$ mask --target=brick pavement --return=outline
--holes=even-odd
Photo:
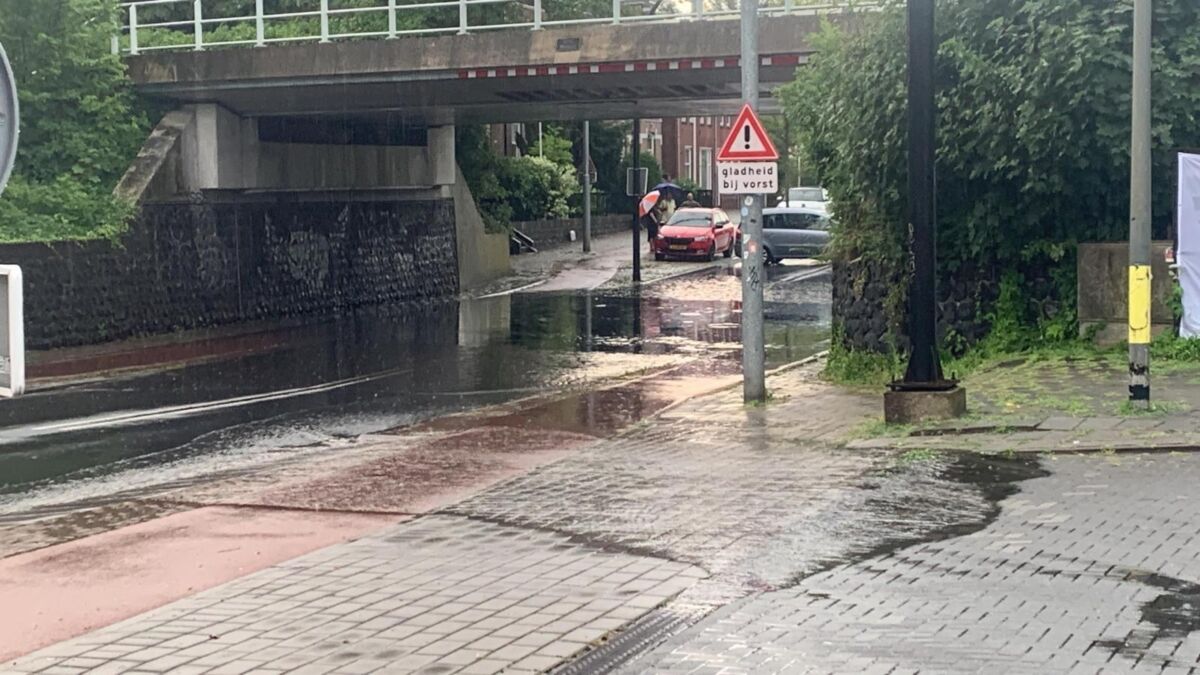
[[[960,486],[920,470],[886,473],[895,456],[889,453],[846,453],[836,447],[846,430],[869,413],[869,402],[851,395],[814,399],[809,395],[826,388],[813,382],[816,365],[771,378],[776,402],[759,409],[743,407],[739,389],[691,400],[616,439],[586,448],[570,460],[547,465],[447,509],[451,513],[522,526],[565,532],[594,541],[697,564],[714,573],[710,581],[686,592],[684,601],[702,608],[711,608],[752,591],[782,586],[854,551],[877,545],[879,537],[919,537],[937,526],[911,517],[915,503],[951,519],[950,511],[983,512],[987,506]],[[867,510],[866,505],[880,500],[895,504],[892,512]],[[921,483],[920,500],[905,502],[916,483]]]
[[[407,672],[448,673],[536,672],[547,669],[671,598],[706,574],[687,564],[602,550],[555,533],[507,527],[454,516],[427,516],[349,544],[326,548],[6,664],[4,672],[181,673],[327,673]]]
[[[1200,455],[1095,455],[1020,460],[844,449],[849,433],[877,415],[878,400],[822,386],[812,365],[771,377],[774,401],[763,407],[743,407],[736,389],[687,401],[609,441],[601,441],[441,510],[355,543],[331,547],[28,657],[17,664],[22,672],[54,664],[49,672],[72,672],[70,663],[128,672],[454,672],[545,671],[584,653],[600,654],[649,620],[655,607],[689,618],[692,625],[623,666],[629,673],[1200,672],[1200,575],[1200,540],[1192,525],[1200,514],[1191,497],[1200,474]]]
[[[1195,527],[1200,511],[1193,494],[1200,475],[1200,455],[1140,455],[1063,457],[1048,462],[1051,475],[1021,483],[1021,491],[1004,500],[997,520],[986,529],[961,537],[911,547],[811,576],[790,589],[756,595],[723,609],[643,659],[627,665],[627,672],[691,673],[1200,673],[1200,598],[1200,538]]]

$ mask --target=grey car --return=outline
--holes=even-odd
[[[775,262],[787,258],[802,258],[821,254],[829,243],[831,224],[830,218],[819,210],[793,207],[778,207],[763,210],[765,256],[768,262]]]

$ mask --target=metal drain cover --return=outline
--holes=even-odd
[[[684,614],[666,609],[656,609],[645,615],[607,641],[577,658],[551,671],[555,675],[587,675],[611,672],[623,664],[650,651],[670,637],[682,631],[701,617],[690,614]]]

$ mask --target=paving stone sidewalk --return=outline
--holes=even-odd
[[[833,395],[819,403],[805,399],[822,387],[813,383],[817,363],[772,378],[777,401],[762,409],[746,409],[735,390],[690,401],[610,442],[599,442],[562,461],[500,485],[454,508],[395,526],[385,534],[329,548],[21,659],[8,670],[62,672],[103,667],[113,672],[269,672],[305,668],[298,672],[488,672],[548,669],[688,590],[692,595],[681,602],[705,612],[731,598],[778,585],[855,545],[867,546],[868,532],[895,526],[891,516],[863,527],[854,516],[866,499],[864,484],[877,491],[903,493],[891,476],[867,476],[890,462],[887,452],[837,456],[835,432],[865,418],[866,411],[852,408],[858,398]],[[821,530],[822,514],[836,514],[852,530],[849,537]],[[930,499],[947,511],[959,505],[952,489]],[[701,585],[715,568],[721,579]],[[800,414],[824,406],[825,414]],[[935,484],[937,477],[915,476]]]
[[[389,672],[452,673],[536,672],[546,670],[666,601],[706,575],[702,570],[683,563],[606,551],[554,533],[507,527],[461,517],[430,515],[349,544],[327,548],[6,664],[4,672],[90,673],[362,673]]]
[[[995,523],[973,534],[908,548],[811,576],[793,588],[753,596],[719,611],[646,658],[629,665],[626,672],[691,673],[1200,673],[1200,544],[1195,528],[1200,508],[1193,495],[1200,476],[1200,455],[1062,456],[1046,463],[1050,475],[1019,484],[1021,492],[1006,499]]]
[[[359,541],[328,548],[20,659],[5,672],[395,672],[406,673],[541,672],[595,662],[630,672],[760,673],[785,672],[1193,672],[1200,657],[1200,583],[1193,488],[1200,476],[1200,458],[1189,455],[1104,455],[1010,458],[845,448],[848,438],[877,417],[879,399],[822,384],[817,363],[773,375],[769,405],[746,407],[735,388],[684,402],[652,420],[451,505]],[[655,633],[653,620],[665,613],[680,620]]]

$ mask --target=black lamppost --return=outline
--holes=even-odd
[[[935,158],[936,143],[935,64],[936,45],[935,28],[935,0],[908,0],[908,150],[909,234],[913,271],[908,300],[908,332],[911,342],[911,356],[905,377],[896,387],[905,390],[936,390],[953,388],[954,384],[945,381],[940,362],[937,339],[936,255],[936,191]]]
[[[910,423],[961,416],[966,410],[966,393],[956,383],[945,378],[941,367],[937,334],[936,215],[936,134],[935,59],[937,46],[935,30],[935,0],[907,0],[908,33],[908,139],[909,244],[912,268],[908,297],[907,328],[911,344],[910,360],[903,379],[892,384],[885,396],[885,420],[890,423]]]

